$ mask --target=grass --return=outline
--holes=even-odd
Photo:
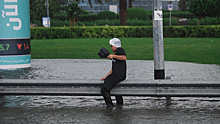
[[[106,38],[92,39],[86,38],[88,39],[51,39],[31,40],[32,54],[32,59],[100,59],[97,54],[99,50],[103,47],[107,48],[112,54],[110,46],[108,42],[110,38]],[[164,53],[165,61],[174,61],[189,62],[207,64],[220,64],[220,38],[164,38]],[[127,55],[127,60],[153,60],[153,38],[119,38],[122,42],[122,46],[125,50]]]

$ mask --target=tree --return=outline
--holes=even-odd
[[[188,10],[193,13],[196,17],[198,17],[199,20],[198,25],[200,25],[201,20],[203,19],[201,18],[208,17],[215,17],[220,15],[220,9],[218,8],[220,5],[220,1],[218,0],[190,0],[188,3]]]
[[[129,0],[129,8],[130,8],[134,7],[132,5],[132,2],[135,0]]]
[[[65,9],[69,18],[70,18],[70,25],[72,28],[72,24],[74,20],[74,28],[75,26],[75,17],[79,15],[82,11],[82,9],[78,7],[78,2],[77,1],[73,1],[71,0],[67,5]]]
[[[45,5],[45,0],[32,0],[28,1],[30,2],[30,18],[31,22],[35,21],[36,20],[40,20],[43,18],[41,17],[46,17],[47,15],[47,7]],[[50,17],[52,17],[56,14],[54,13],[58,13],[60,11],[59,0],[49,0],[49,2],[50,8],[49,6]]]
[[[127,0],[119,0],[119,7],[120,11],[119,9],[120,17],[120,25],[127,25],[126,19],[127,17],[126,18],[127,14]],[[95,2],[97,2],[101,4],[102,6],[102,3],[103,5],[102,0],[95,0]],[[88,0],[91,7],[92,7],[92,5],[91,0]],[[107,2],[110,0],[105,0]]]
[[[178,5],[181,11],[187,11],[187,2],[189,2],[189,0],[180,0]]]
[[[127,1],[125,0],[120,0],[119,5],[119,7],[120,11],[119,9],[120,19],[120,25],[127,25],[126,19],[127,17]]]

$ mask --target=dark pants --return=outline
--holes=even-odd
[[[110,93],[110,90],[114,88],[118,83],[124,80],[125,79],[120,79],[111,75],[109,75],[104,81],[104,83],[101,88],[101,93],[105,101],[106,105],[110,107],[113,106],[114,106],[114,103],[113,105]],[[123,104],[123,101],[122,96],[116,96],[117,103],[119,100],[121,101],[120,104]]]

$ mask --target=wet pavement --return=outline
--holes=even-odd
[[[26,79],[99,79],[107,74],[111,68],[111,61],[106,59],[32,59],[31,68],[24,69],[10,70],[0,70],[1,74],[0,76],[7,79],[8,78],[13,79],[11,78]],[[210,64],[200,64],[180,62],[172,62],[168,61],[170,62],[165,62],[165,77],[171,77],[171,80],[220,80],[220,65]],[[145,80],[154,79],[154,61],[140,60],[127,60],[127,79],[132,80],[138,79]]]
[[[87,97],[83,96],[6,96],[6,103],[0,105],[0,124],[7,124],[9,123],[16,124],[40,123],[45,124],[73,124],[71,123],[80,124],[147,124],[145,123],[155,124],[218,124],[220,120],[220,98],[194,97],[172,97],[172,103],[170,106],[166,106],[166,101],[164,97],[124,97],[124,105],[122,106],[117,105],[112,108],[107,108],[102,97],[100,96]],[[33,59],[31,68],[11,70],[0,70],[0,76],[5,79],[99,79],[107,74],[111,67],[111,61],[106,59],[89,60],[83,59]],[[180,62],[165,62],[165,75],[171,77],[171,80],[220,80],[220,65],[200,64]],[[154,61],[138,60],[127,60],[127,79],[132,80],[154,80]],[[115,100],[113,97],[113,101],[115,104]]]

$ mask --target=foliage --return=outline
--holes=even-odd
[[[97,15],[99,14],[80,14],[78,17],[78,21],[84,21],[82,22],[87,21],[93,21],[98,20],[98,16]]]
[[[61,11],[53,16],[55,17],[51,19],[55,19],[61,21],[68,20],[69,19],[67,13],[63,11]],[[52,26],[53,26],[53,25],[52,24]]]
[[[88,21],[80,21],[76,22],[76,26],[104,26],[108,25],[109,26],[120,26],[120,21],[116,19],[112,20],[103,19],[105,20]],[[152,20],[144,21],[145,20],[131,19],[127,19],[127,26],[152,26]],[[216,17],[206,17],[201,21],[200,25],[219,25],[220,23],[220,18]],[[59,27],[70,26],[70,23],[69,25],[68,20],[63,20],[51,19],[51,25],[54,27]],[[188,19],[189,25],[197,25],[199,20],[197,19],[199,18],[194,18],[192,19]],[[163,25],[165,26],[169,26],[170,20],[170,18],[163,18]],[[177,25],[179,25],[178,19],[174,18],[171,18],[171,22],[172,26]],[[35,21],[32,23],[38,24],[40,27],[42,24],[42,22],[40,21]]]
[[[105,19],[110,20],[117,19],[117,15],[113,12],[109,11],[101,11],[103,12],[99,12],[98,15],[97,15],[99,20],[104,20]]]
[[[190,0],[180,0],[179,3],[179,5],[178,5],[181,11],[187,11],[187,2]]]
[[[202,18],[207,17],[212,17],[219,16],[220,14],[220,9],[218,8],[220,5],[220,1],[218,0],[190,0],[188,3],[188,8],[189,12],[192,12],[195,16],[199,18],[199,22],[198,25],[199,25],[202,19]]]
[[[78,7],[78,2],[76,1],[70,0],[72,1],[69,1],[65,9],[68,16],[70,20],[70,25],[72,28],[72,23],[74,19],[74,28],[75,26],[75,19],[82,11],[82,9]]]
[[[93,27],[85,26],[81,27],[73,28],[61,27],[63,28],[43,28],[45,27],[38,28],[40,27],[31,28],[31,38],[34,39],[45,39],[64,38],[82,38],[80,37],[87,38],[101,38],[122,37],[153,37],[153,27],[151,26],[91,26]],[[220,38],[220,26],[164,26],[163,29],[164,34],[163,32],[164,37],[207,37]]]
[[[98,14],[80,14],[78,17],[78,21],[94,21],[99,20]],[[172,16],[179,18],[186,18],[190,19],[194,18],[194,15],[192,13],[185,11],[179,12],[181,11],[172,11]],[[62,18],[66,19],[66,14],[64,13],[59,13],[61,14],[57,14],[56,18],[60,20],[62,20]],[[164,11],[163,13],[163,17],[165,18],[169,18],[170,16],[170,12],[168,12]],[[147,10],[149,11],[147,11],[148,15],[148,17],[151,21],[152,19],[152,11]],[[115,18],[119,19],[119,14],[116,14],[116,18],[114,17],[112,18],[114,18],[117,19]],[[108,18],[103,18],[102,20],[109,18],[107,17]],[[134,19],[129,19],[132,20]]]
[[[65,9],[68,16],[68,17],[73,19],[74,18],[79,15],[82,11],[78,6],[78,2],[77,1],[73,1],[71,0],[67,5]]]
[[[143,8],[139,8],[131,7],[133,8],[128,8],[127,11],[127,19],[132,19],[145,20],[149,20],[148,16],[148,12],[144,9]]]
[[[29,1],[30,3],[30,21],[33,22],[34,20],[38,20],[41,21],[42,17],[46,17],[47,15],[47,7],[45,5],[45,0],[31,0]],[[59,0],[49,0],[49,15],[52,19],[54,17],[55,13],[58,13],[60,9],[60,7],[58,3]]]
[[[82,12],[79,14],[89,14],[89,12],[87,10],[83,9],[82,8]]]
[[[193,15],[194,14],[187,11],[172,11],[171,14],[172,17],[181,18],[189,18],[187,19],[195,18],[195,16]],[[163,12],[163,18],[169,18],[170,16],[170,12]]]

